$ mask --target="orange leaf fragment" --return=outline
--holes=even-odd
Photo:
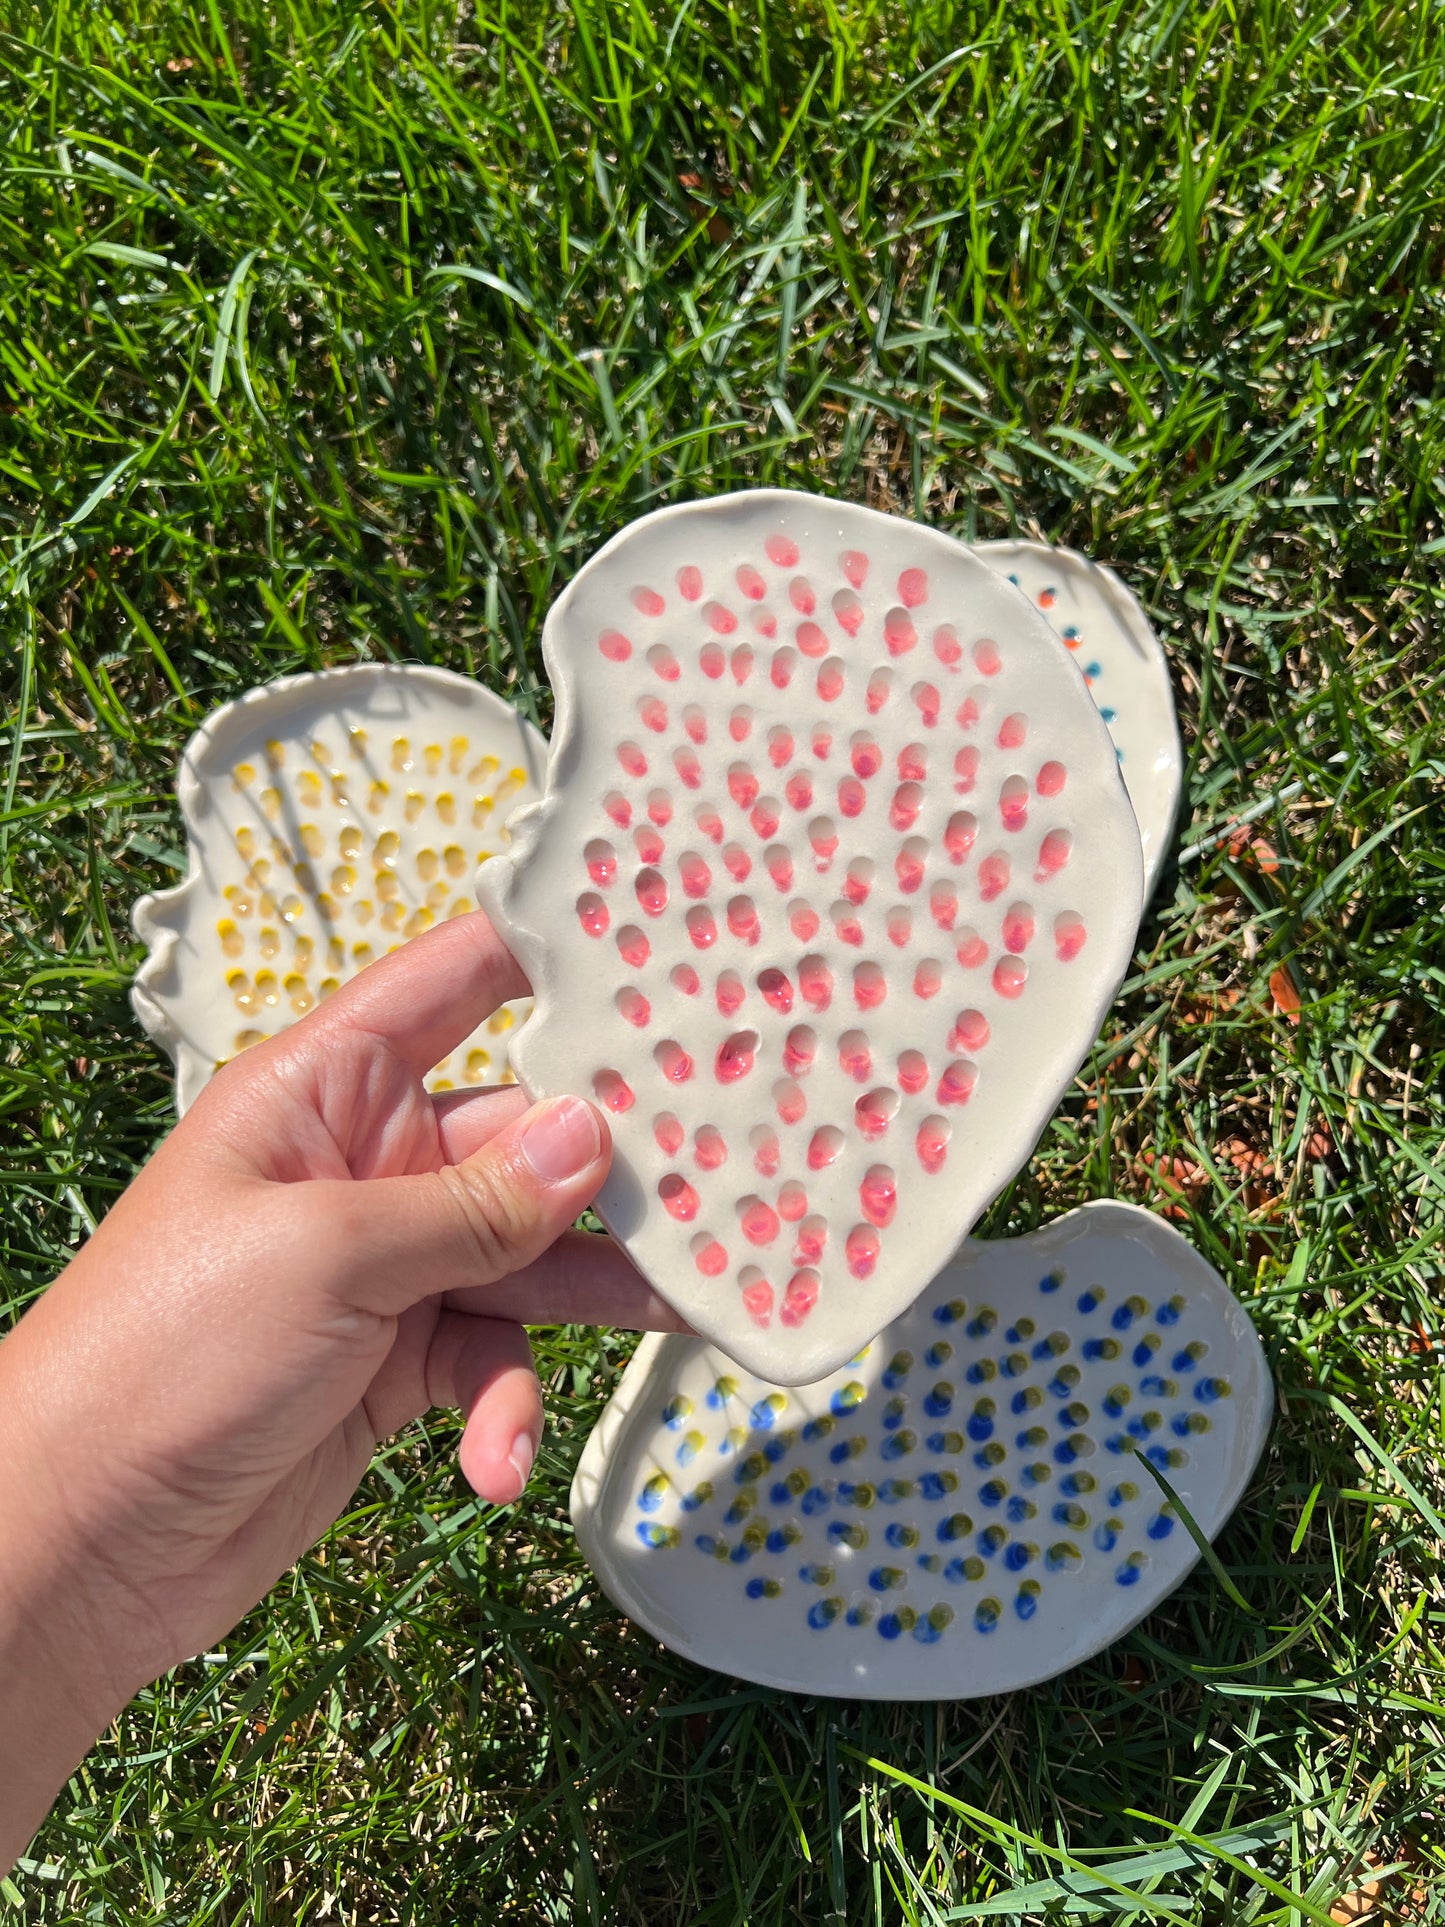
[[[1301,1005],[1300,995],[1288,965],[1280,965],[1270,974],[1269,987],[1276,1009],[1292,1023],[1298,1024]]]

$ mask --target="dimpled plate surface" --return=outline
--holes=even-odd
[[[738,1677],[802,1692],[880,1699],[962,1698],[1010,1690],[1050,1678],[1107,1646],[1160,1602],[1196,1562],[1197,1547],[1150,1470],[1156,1466],[1211,1538],[1236,1506],[1263,1447],[1273,1401],[1267,1368],[1250,1320],[1218,1276],[1168,1225],[1134,1206],[1098,1202],[1026,1238],[969,1243],[907,1312],[843,1369],[792,1391],[752,1377],[700,1339],[654,1335],[643,1342],[584,1451],[572,1490],[572,1514],[582,1550],[615,1603],[676,1652]]]
[[[139,1021],[175,1061],[177,1111],[183,1114],[215,1070],[249,1045],[284,1029],[369,962],[441,919],[473,909],[476,866],[509,841],[511,814],[539,792],[546,761],[545,740],[504,702],[467,678],[424,665],[360,665],[279,679],[217,710],[190,741],[180,763],[178,791],[188,841],[189,869],[184,883],[136,902],[132,924],[149,951],[131,991]],[[507,1038],[531,1006],[520,999],[487,1019],[427,1080],[432,1090],[510,1080]]]
[[[1145,863],[1145,895],[1149,895],[1164,858],[1179,802],[1183,764],[1169,669],[1161,643],[1140,603],[1112,570],[1075,551],[1025,540],[974,544],[974,552],[1016,586],[1036,606],[1073,655],[1115,743],[1122,774],[1138,821]]]
[[[610,1110],[616,1156],[597,1209],[657,1289],[742,1365],[781,1383],[801,1383],[837,1366],[909,1302],[953,1252],[981,1209],[1023,1162],[1093,1038],[1131,952],[1142,897],[1139,838],[1108,735],[1068,654],[1019,593],[955,541],[917,525],[796,493],[762,491],[656,513],[624,531],[582,570],[552,611],[543,641],[558,706],[546,798],[517,820],[512,855],[483,872],[478,893],[529,974],[538,1002],[512,1060],[531,1097],[582,1089]]]

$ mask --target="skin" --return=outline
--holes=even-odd
[[[428,1096],[422,1077],[490,1012],[529,986],[482,915],[449,922],[374,965],[285,1035],[255,1047],[219,1073],[68,1267],[0,1349],[0,1868],[21,1851],[77,1760],[141,1685],[222,1638],[343,1511],[378,1442],[437,1405],[464,1412],[460,1467],[480,1496],[502,1504],[521,1496],[543,1428],[542,1399],[523,1322],[594,1322],[643,1329],[683,1328],[610,1241],[568,1229],[606,1176],[612,1145],[604,1116],[577,1097],[531,1107],[517,1088]]]

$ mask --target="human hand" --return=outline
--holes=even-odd
[[[610,1240],[567,1230],[607,1172],[612,1143],[602,1114],[577,1097],[530,1108],[517,1088],[428,1096],[422,1076],[498,1004],[527,990],[519,968],[480,914],[452,921],[372,966],[288,1033],[252,1049],[219,1073],[71,1264],[0,1349],[0,1670],[7,1638],[75,1700],[88,1740],[143,1682],[219,1639],[339,1514],[380,1440],[435,1405],[463,1409],[462,1469],[481,1496],[503,1503],[521,1494],[542,1430],[541,1396],[522,1322],[584,1321],[668,1330],[680,1323]]]

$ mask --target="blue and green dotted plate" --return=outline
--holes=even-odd
[[[667,1645],[703,1665],[785,1690],[876,1699],[964,1698],[1016,1689],[1052,1677],[1109,1645],[1177,1586],[1199,1555],[1161,1480],[1169,1483],[1204,1533],[1214,1536],[1238,1501],[1263,1448],[1273,1402],[1266,1362],[1248,1317],[1215,1271],[1165,1222],[1134,1206],[1100,1201],[1019,1240],[969,1241],[911,1308],[838,1372],[786,1391],[743,1371],[702,1339],[655,1335],[645,1339],[584,1450],[570,1498],[579,1544],[613,1601]]]
[[[1042,614],[1074,657],[1114,741],[1122,774],[1138,824],[1144,856],[1146,899],[1162,864],[1179,804],[1183,762],[1168,664],[1161,643],[1140,603],[1113,570],[1075,551],[1030,541],[998,541],[972,545],[974,554],[1013,583]]]

